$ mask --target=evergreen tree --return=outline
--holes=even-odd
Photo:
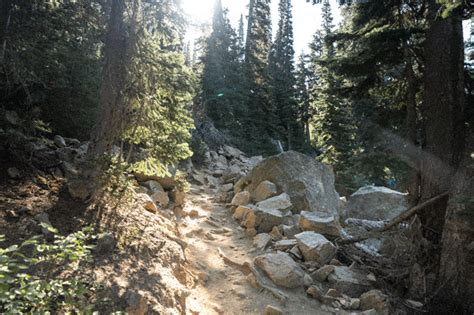
[[[238,106],[241,106],[241,91],[237,88],[241,84],[238,39],[228,20],[224,9],[220,0],[218,0],[215,7],[211,34],[207,41],[207,46],[205,55],[203,58],[204,67],[202,81],[202,93],[201,97],[204,108],[207,115],[214,123],[218,129],[228,130],[235,134],[241,115],[235,116],[235,112],[239,110]]]
[[[240,61],[243,61],[245,57],[245,42],[244,23],[244,19],[243,15],[241,15],[239,20],[238,33],[238,39],[237,43],[239,51],[239,57]]]
[[[305,141],[305,145],[303,149],[309,148],[311,141],[311,135],[310,120],[313,115],[311,108],[310,100],[309,85],[311,81],[312,74],[309,68],[309,62],[308,57],[303,51],[299,57],[295,75],[296,85],[296,98],[298,106],[298,116],[300,121],[303,128],[303,132]]]
[[[278,118],[279,127],[276,131],[285,144],[288,150],[300,148],[304,139],[302,132],[302,127],[298,119],[298,105],[296,99],[294,64],[293,33],[292,11],[291,0],[280,0],[279,7],[279,20],[277,34],[270,53],[269,64],[269,69],[271,80],[272,104]]]
[[[247,102],[247,112],[245,126],[245,137],[248,143],[248,152],[258,154],[275,152],[276,148],[271,142],[271,138],[275,136],[274,126],[278,124],[277,118],[271,102],[268,67],[268,59],[271,46],[271,19],[270,0],[250,0],[248,20],[248,27],[245,54],[245,78]]]

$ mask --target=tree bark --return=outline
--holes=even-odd
[[[96,125],[92,133],[91,140],[91,144],[88,153],[89,158],[92,160],[111,150],[114,143],[117,139],[122,129],[122,121],[125,112],[124,89],[126,83],[128,56],[128,48],[131,44],[127,39],[124,18],[125,5],[124,0],[113,0],[112,3],[110,17],[108,24],[108,32],[105,44],[105,62],[100,92],[99,109]]]
[[[7,34],[11,18],[13,0],[3,0],[0,4],[0,46],[1,44],[0,51],[0,64],[2,64],[4,59],[7,46]]]
[[[459,164],[463,149],[464,136],[463,131],[464,96],[463,83],[464,49],[463,44],[462,21],[458,11],[453,12],[447,19],[440,16],[441,9],[436,0],[429,0],[428,5],[428,19],[429,25],[426,35],[425,48],[424,100],[422,108],[426,138],[426,144],[422,160],[421,196],[420,203],[450,189],[452,177]],[[435,244],[439,243],[443,228],[447,199],[424,210],[420,217],[425,229],[424,233],[428,240]]]

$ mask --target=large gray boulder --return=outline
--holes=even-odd
[[[322,235],[314,232],[303,232],[295,236],[298,246],[306,261],[315,261],[322,265],[329,263],[335,256],[337,250],[335,246],[328,240]]]
[[[334,186],[334,175],[331,169],[327,166],[306,155],[297,152],[289,151],[266,159],[257,164],[249,173],[245,178],[239,181],[236,190],[246,190],[253,193],[262,182],[269,181],[273,183],[282,191],[286,192],[290,197],[293,207],[293,212],[298,213],[303,210],[310,211],[327,213],[333,215],[337,214],[339,203],[339,198]]]
[[[371,289],[371,285],[367,278],[367,276],[360,272],[349,267],[345,266],[335,266],[333,272],[329,274],[327,279],[331,286],[332,287],[340,292],[349,296],[353,298],[358,298],[362,294],[370,290]]]
[[[385,187],[365,186],[360,189],[349,197],[345,214],[348,218],[352,218],[370,220],[390,220],[407,210],[408,206],[407,195],[390,189]]]
[[[263,270],[274,283],[280,286],[288,288],[296,288],[302,286],[305,273],[301,267],[286,253],[279,252],[277,253],[272,253],[257,257],[255,260],[255,264]]]

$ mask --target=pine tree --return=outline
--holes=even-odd
[[[302,126],[303,126],[303,132],[305,141],[303,149],[309,148],[311,143],[311,135],[310,120],[313,115],[311,108],[310,100],[309,85],[311,81],[312,74],[309,68],[309,58],[303,51],[299,57],[295,75],[296,85],[296,98],[298,106],[298,116]]]
[[[285,144],[288,150],[296,149],[301,147],[304,140],[302,132],[302,127],[298,119],[298,105],[296,99],[294,64],[293,33],[292,11],[291,0],[280,0],[279,7],[279,20],[277,34],[270,53],[269,62],[269,71],[271,79],[271,87],[273,107],[276,111],[279,127],[276,131]]]
[[[249,152],[258,154],[275,152],[275,147],[270,140],[275,134],[273,126],[277,125],[277,119],[271,101],[268,68],[268,59],[271,46],[271,19],[270,0],[250,0],[248,20],[248,27],[245,54],[245,63],[244,65],[247,102],[247,112],[245,125],[246,135],[245,137],[249,144]]]
[[[241,15],[239,20],[238,33],[238,39],[237,43],[239,51],[239,57],[240,61],[243,61],[245,57],[245,42],[244,23],[244,19],[243,15]]]
[[[235,113],[241,105],[241,92],[238,88],[241,83],[238,39],[227,18],[226,12],[223,8],[220,0],[218,0],[215,7],[211,34],[207,41],[207,46],[205,55],[203,58],[204,67],[202,81],[202,92],[201,97],[204,108],[207,115],[214,123],[218,129],[228,130],[232,133],[236,133],[236,128],[240,123],[239,119],[240,115],[236,117]]]

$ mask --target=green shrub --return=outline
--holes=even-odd
[[[81,263],[91,260],[93,246],[89,243],[94,238],[93,229],[89,227],[65,237],[59,235],[51,226],[41,225],[54,236],[54,241],[50,243],[46,242],[41,236],[36,236],[25,241],[19,245],[13,245],[7,248],[0,247],[0,314],[44,314],[64,312],[91,313],[94,305],[90,302],[94,288],[85,276],[77,272]],[[5,237],[0,234],[0,243],[5,242]]]

